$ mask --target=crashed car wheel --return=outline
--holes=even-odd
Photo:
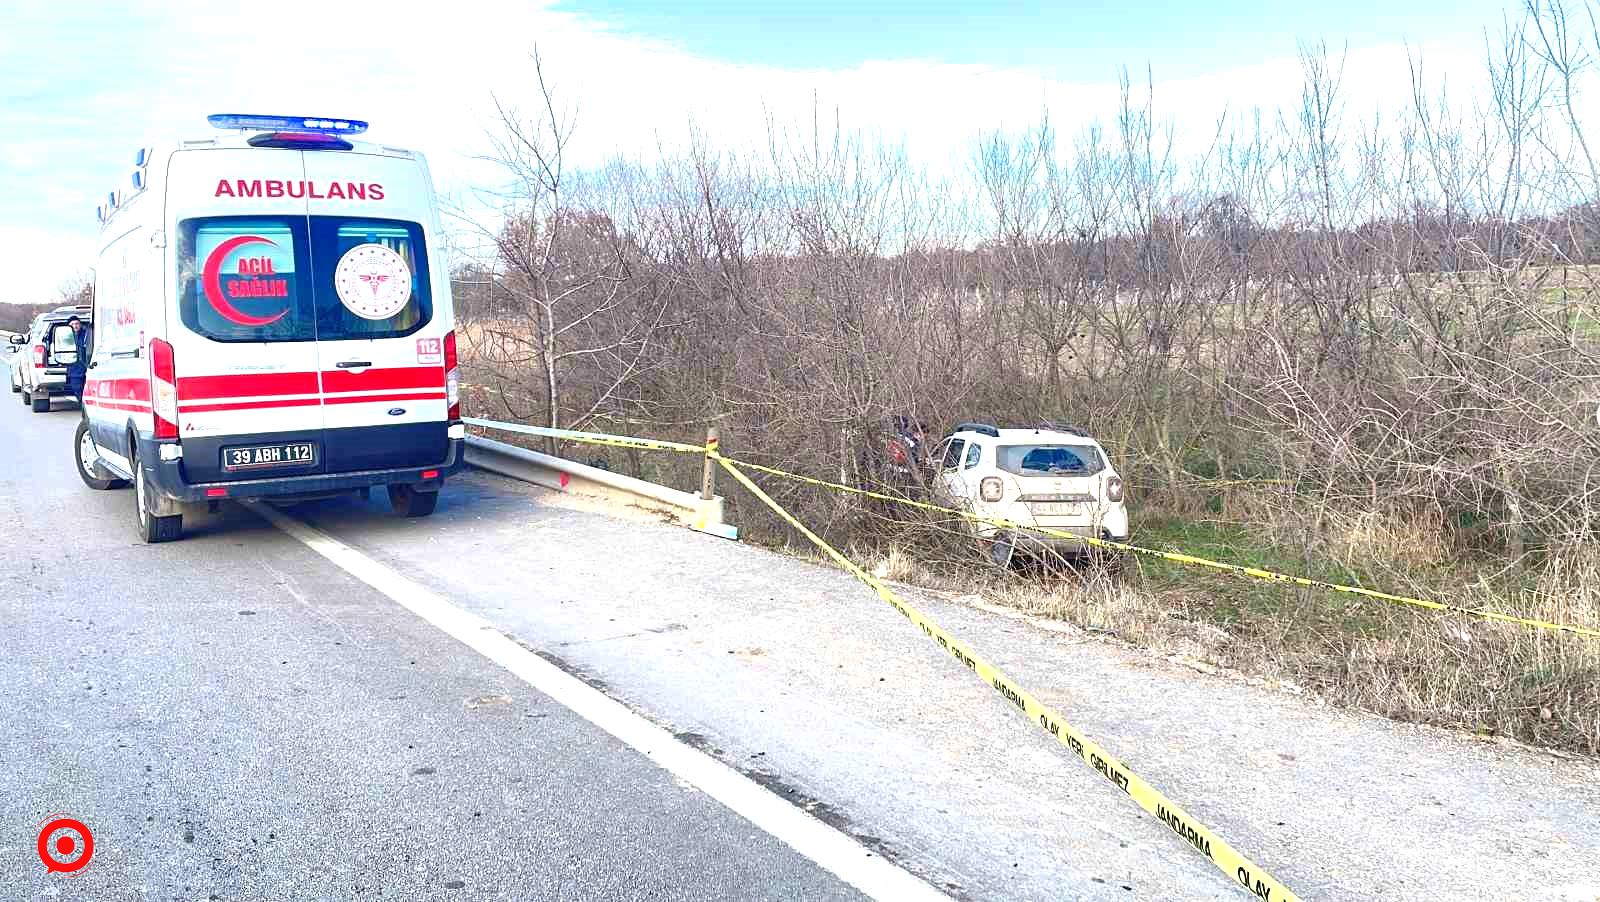
[[[1003,569],[1010,569],[1017,558],[1015,536],[1010,532],[1000,532],[991,536],[979,538],[978,542],[980,550],[984,555],[990,564]]]

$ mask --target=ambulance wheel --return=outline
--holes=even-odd
[[[390,484],[387,489],[392,508],[400,515],[410,518],[427,516],[434,511],[438,495],[438,491],[419,491],[407,484]]]
[[[31,396],[31,408],[34,413],[44,413],[50,411],[50,399],[48,395],[42,397],[36,396]]]
[[[132,461],[135,477],[135,490],[134,495],[139,533],[143,541],[150,544],[171,541],[180,537],[182,530],[182,514],[167,516],[155,516],[150,513],[149,489],[143,467],[135,455]]]
[[[75,456],[80,477],[86,485],[95,490],[102,491],[126,486],[126,481],[114,478],[99,478],[95,475],[97,471],[96,466],[99,460],[98,451],[88,430],[87,420],[80,420],[75,437]]]

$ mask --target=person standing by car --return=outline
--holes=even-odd
[[[76,316],[68,318],[68,326],[73,330],[76,355],[74,361],[68,366],[67,381],[68,394],[81,401],[92,344],[92,329]]]

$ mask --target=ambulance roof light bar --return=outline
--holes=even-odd
[[[295,117],[242,114],[214,114],[207,117],[207,122],[216,128],[224,130],[276,131],[338,135],[355,135],[366,131],[368,123],[360,120],[311,117]]]

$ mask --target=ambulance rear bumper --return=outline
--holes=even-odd
[[[411,485],[420,491],[435,491],[442,487],[445,478],[459,472],[464,466],[464,439],[449,439],[446,459],[432,465],[357,471],[329,474],[314,474],[206,483],[189,483],[184,480],[181,460],[161,460],[160,446],[175,443],[141,439],[140,460],[151,488],[166,498],[183,503],[322,494],[397,484]]]

